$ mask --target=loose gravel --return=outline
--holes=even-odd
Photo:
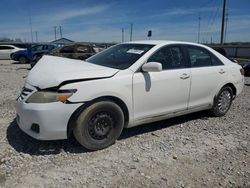
[[[201,112],[175,118],[151,124],[124,130],[119,140],[112,146],[101,151],[89,152],[84,149],[72,138],[60,141],[38,141],[21,132],[15,121],[15,101],[23,85],[28,72],[29,65],[16,64],[11,61],[0,60],[0,87],[1,91],[0,98],[0,187],[108,187],[250,187],[250,78],[246,79],[244,91],[233,103],[231,109],[226,116],[220,118],[212,117],[206,112]]]

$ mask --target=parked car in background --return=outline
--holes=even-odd
[[[17,51],[24,50],[23,48],[19,48],[13,45],[0,45],[0,59],[11,59],[11,54]]]
[[[239,63],[242,67],[244,70],[244,74],[246,77],[250,77],[250,62],[243,62]]]
[[[220,47],[213,47],[214,51],[215,50],[230,60],[235,63],[237,63],[239,62],[235,59],[228,56],[224,48]]]
[[[90,45],[78,44],[73,44],[71,45],[66,45],[55,50],[51,51],[50,55],[64,57],[68,58],[84,60],[97,53],[99,51],[97,51],[93,48],[94,47]]]
[[[203,110],[208,110],[215,116],[224,116],[230,108],[234,98],[242,92],[244,83],[241,66],[232,62],[214,50],[206,46],[193,43],[169,41],[157,41],[149,40],[147,41],[130,42],[116,45],[89,58],[83,64],[83,61],[45,55],[29,73],[24,87],[17,101],[16,112],[16,119],[19,126],[25,133],[37,139],[44,140],[66,139],[73,133],[78,142],[88,149],[93,150],[103,149],[113,144],[120,135],[123,129],[190,113]]]
[[[21,63],[30,63],[35,59],[33,58],[37,59],[40,58],[43,54],[47,54],[48,53],[52,50],[58,47],[57,45],[51,44],[42,44],[33,46],[29,49],[25,50],[21,50],[11,54],[11,58],[15,61],[17,61]]]

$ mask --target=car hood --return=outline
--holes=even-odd
[[[116,69],[110,68],[93,64],[80,60],[75,60],[67,58],[44,55],[33,68],[29,73],[26,82],[31,85],[38,88],[43,89],[54,87],[58,86],[64,83],[74,82],[87,80],[98,79],[106,78],[111,77],[116,74],[120,70]]]

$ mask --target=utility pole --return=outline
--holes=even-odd
[[[228,7],[226,10],[226,14],[225,23],[226,21],[225,26],[225,34],[223,35],[225,35],[224,39],[224,43],[226,43],[227,30],[228,20]]]
[[[133,29],[133,23],[131,23],[130,28],[130,41],[132,41]]]
[[[38,42],[38,32],[37,31],[35,32],[36,42]]]
[[[124,42],[124,28],[122,28],[122,42]]]
[[[201,18],[199,14],[198,21],[198,43],[200,43],[200,24]]]
[[[31,40],[32,44],[33,42],[33,32],[32,23],[30,10],[29,8],[29,20],[30,28]]]
[[[220,44],[223,44],[224,38],[224,28],[225,16],[226,4],[226,0],[223,0],[223,4],[222,15],[222,20],[221,29],[221,33]]]
[[[60,38],[62,38],[62,28],[63,27],[59,26]]]
[[[54,27],[54,36],[56,41],[57,39],[57,30],[56,32],[57,27],[55,25]]]

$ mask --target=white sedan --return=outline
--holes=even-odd
[[[244,72],[240,66],[232,62],[209,47],[193,43],[169,41],[138,41],[119,44],[97,54],[84,61],[50,56],[44,56],[29,73],[24,87],[17,101],[17,122],[20,128],[29,135],[37,139],[44,140],[66,139],[73,133],[76,139],[87,149],[96,150],[107,147],[114,143],[121,133],[122,129],[203,110],[208,110],[215,116],[224,116],[230,108],[234,98],[242,92],[244,81]]]
[[[15,46],[11,45],[0,45],[0,59],[11,59],[10,55],[15,52],[20,50],[24,50],[23,48],[19,48]]]

